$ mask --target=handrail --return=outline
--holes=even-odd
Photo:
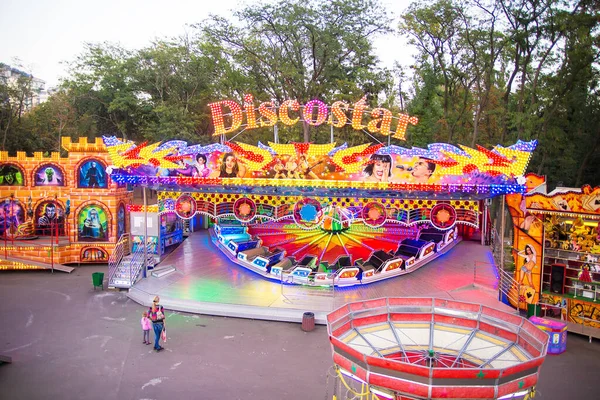
[[[132,286],[138,279],[142,270],[147,264],[147,259],[145,259],[145,254],[151,254],[152,252],[151,246],[149,246],[147,241],[146,246],[146,253],[144,250],[144,246],[138,246],[133,254],[131,261],[129,265],[129,278],[130,286]]]
[[[109,267],[108,282],[111,282],[116,272],[119,265],[124,257],[130,254],[131,250],[130,245],[130,238],[129,233],[123,233],[117,242],[114,249],[109,257],[108,266]]]
[[[499,282],[499,288],[498,286],[499,293],[505,295],[511,304],[517,304],[517,313],[521,308],[521,304],[523,303],[527,304],[525,300],[521,300],[521,283],[516,280],[510,272],[499,269],[499,273],[500,277]],[[511,295],[513,286],[516,288],[516,294]]]

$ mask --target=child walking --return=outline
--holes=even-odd
[[[142,315],[141,323],[143,331],[143,343],[147,345],[151,344],[149,337],[150,333],[151,325],[151,321],[148,317],[148,313],[147,312],[143,312],[143,317]]]

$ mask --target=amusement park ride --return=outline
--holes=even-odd
[[[294,284],[326,286],[366,284],[411,272],[451,249],[459,239],[459,227],[480,228],[485,199],[499,195],[525,191],[516,179],[524,174],[536,142],[520,142],[510,147],[496,147],[492,150],[436,143],[426,149],[366,144],[350,147],[346,144],[274,143],[252,145],[236,142],[189,146],[181,141],[138,145],[112,137],[104,137],[114,167],[110,177],[119,184],[142,185],[158,190],[158,213],[174,213],[184,221],[200,214],[214,220],[213,241],[232,261],[267,278]]]

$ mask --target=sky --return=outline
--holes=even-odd
[[[105,0],[99,1],[77,0],[0,0],[0,50],[0,62],[19,68],[46,82],[46,88],[52,88],[58,84],[60,78],[68,75],[65,62],[72,61],[83,52],[85,43],[113,42],[131,50],[147,47],[154,39],[180,36],[186,32],[186,25],[199,22],[212,13],[230,18],[233,10],[246,3],[242,0],[170,0],[166,1],[150,0]],[[376,52],[383,66],[391,68],[396,60],[403,65],[410,65],[412,52],[405,44],[405,39],[392,35],[375,39]],[[411,2],[407,0],[380,0],[394,17],[393,29],[397,26],[398,16]]]

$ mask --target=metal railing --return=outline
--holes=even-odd
[[[108,282],[110,283],[114,276],[117,271],[117,269],[123,258],[131,253],[131,242],[129,233],[122,234],[109,258],[108,267]]]
[[[474,263],[474,272],[473,283],[482,283],[485,285],[490,286],[495,290],[499,282],[499,273],[498,268],[496,263],[480,261],[475,260]],[[493,270],[494,276],[493,278],[487,277],[483,273],[478,274],[478,270],[483,267],[491,268]]]
[[[332,279],[332,284],[328,286],[320,286],[315,280],[316,271],[312,271],[307,277],[296,277],[290,274],[281,273],[280,278],[280,293],[283,299],[290,304],[301,303],[307,301],[307,294],[297,295],[293,293],[304,286],[305,287],[310,287],[315,290],[311,292],[311,296],[329,298],[332,300],[330,309],[333,310],[335,305],[336,279],[340,280],[336,273],[330,273],[327,277]]]
[[[503,295],[505,296],[509,303],[517,308],[516,312],[520,312],[522,304],[527,309],[527,301],[521,294],[522,289],[526,287],[526,285],[523,285],[514,278],[512,272],[506,271],[498,268],[499,278],[499,283],[498,288],[500,301]]]
[[[146,254],[153,254],[151,246],[149,246],[147,241],[146,246],[146,251],[144,251],[144,246],[138,246],[132,254],[131,260],[129,264],[129,278],[130,288],[140,278],[142,270],[145,269],[147,262],[147,258]]]

